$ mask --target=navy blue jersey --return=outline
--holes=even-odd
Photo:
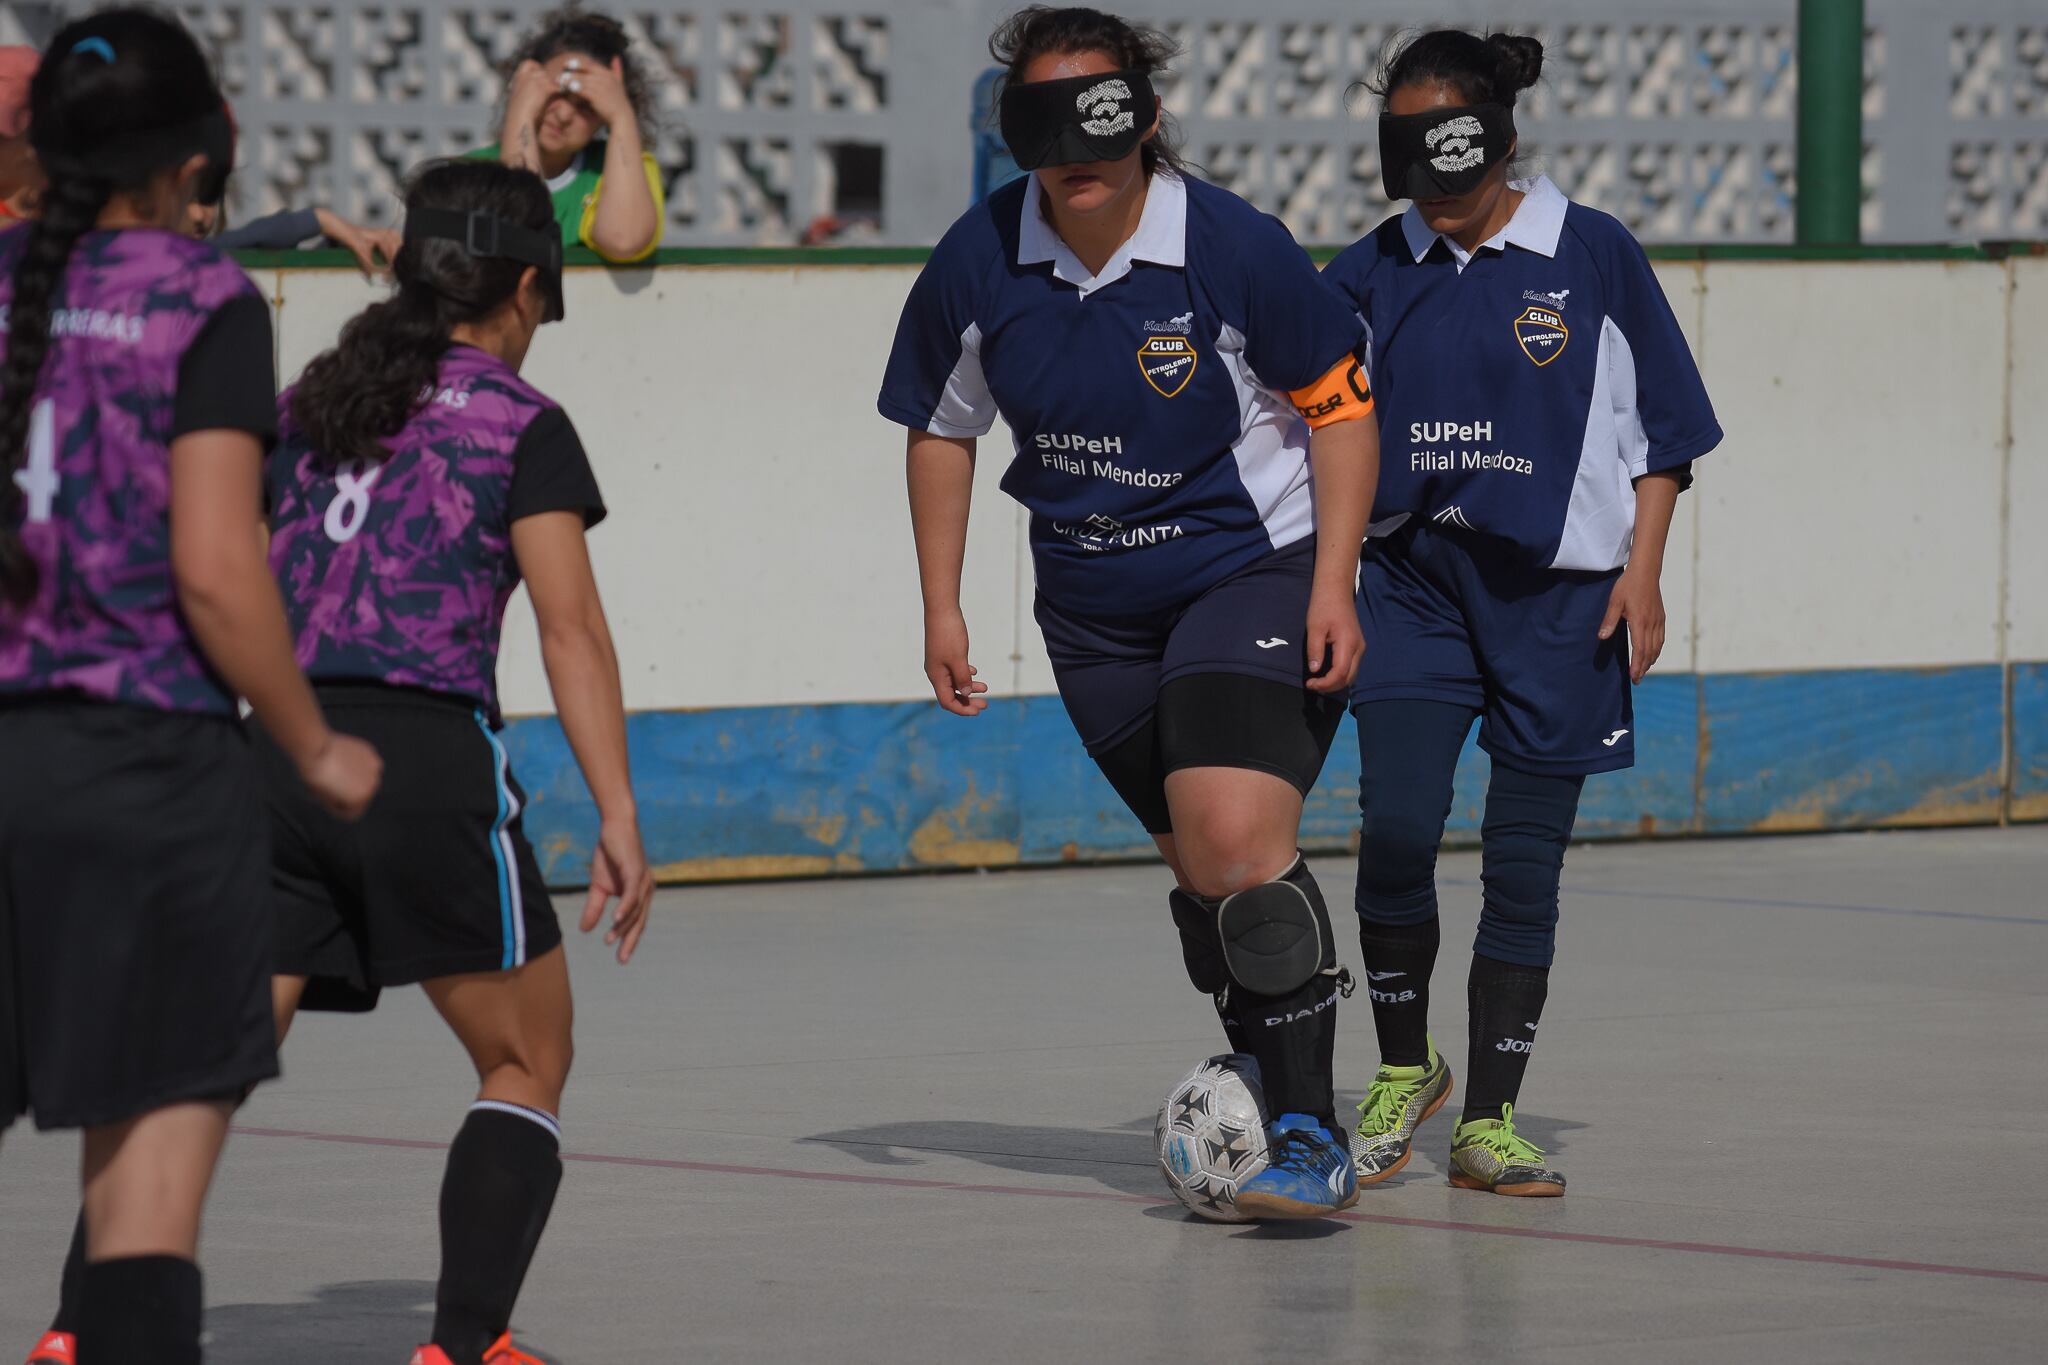
[[[964,215],[940,242],[906,302],[878,404],[885,418],[952,439],[981,436],[1000,413],[1013,435],[1016,451],[1001,486],[1029,508],[1039,592],[1068,610],[1094,616],[1130,616],[1186,603],[1227,575],[1314,531],[1306,423],[1289,397],[1351,367],[1364,335],[1355,315],[1323,282],[1283,225],[1219,187],[1161,172],[1152,179],[1139,228],[1098,275],[1091,276],[1042,216],[1036,176],[1013,181]]]
[[[1567,200],[1546,178],[1515,185],[1527,193],[1507,227],[1470,255],[1429,230],[1412,207],[1342,253],[1324,275],[1357,309],[1368,330],[1370,385],[1380,396],[1381,470],[1375,509],[1376,527],[1407,515],[1508,540],[1537,563],[1564,570],[1608,571],[1627,562],[1635,520],[1634,478],[1680,467],[1717,446],[1722,435],[1688,346],[1639,244],[1615,218]]]

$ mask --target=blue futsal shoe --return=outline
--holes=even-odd
[[[1281,1115],[1268,1129],[1268,1167],[1239,1188],[1233,1202],[1238,1211],[1255,1218],[1298,1219],[1322,1217],[1355,1206],[1359,1197],[1357,1178],[1349,1153],[1315,1118],[1297,1113]]]

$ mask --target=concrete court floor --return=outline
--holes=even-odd
[[[573,943],[581,1054],[566,1109],[568,1178],[517,1316],[524,1343],[559,1362],[1231,1361],[1373,1359],[1579,1361],[2035,1360],[2048,1314],[2048,991],[2048,828],[1583,847],[1569,861],[1563,944],[1522,1117],[1573,1182],[1563,1201],[1510,1201],[1444,1185],[1449,1113],[1426,1125],[1412,1166],[1343,1221],[1255,1230],[1193,1223],[1168,1201],[1148,1151],[1155,1103],[1188,1065],[1218,1048],[1207,1004],[1184,981],[1157,868],[1121,868],[709,888],[665,893],[639,962],[619,971],[593,942]],[[368,1018],[309,1017],[287,1049],[289,1076],[246,1108],[215,1191],[206,1245],[212,1362],[402,1362],[428,1325],[441,1151],[467,1103],[467,1066],[415,991]],[[27,1344],[44,1319],[73,1206],[74,1142],[14,1131],[0,1150],[0,1360]],[[1435,1027],[1455,1066],[1463,1060],[1463,957],[1476,907],[1476,855],[1443,860],[1447,929]],[[1343,1012],[1339,1081],[1353,1102],[1374,1061],[1368,1009],[1355,998]],[[1351,870],[1341,859],[1316,867],[1338,908],[1348,904]]]

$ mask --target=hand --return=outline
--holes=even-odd
[[[377,751],[361,738],[330,732],[325,741],[311,756],[298,765],[301,778],[314,796],[330,813],[346,821],[361,819],[382,782],[383,763]]]
[[[1657,574],[1650,571],[1639,571],[1633,561],[1622,573],[1613,590],[1598,636],[1601,641],[1611,639],[1621,621],[1627,621],[1630,650],[1630,676],[1632,683],[1640,683],[1659,657],[1665,641],[1666,615]]]
[[[354,255],[365,275],[373,278],[388,276],[396,254],[402,244],[402,234],[394,229],[372,228],[356,224],[323,207],[315,210],[322,234],[346,248]]]
[[[970,717],[980,714],[987,706],[987,684],[976,680],[977,671],[969,662],[969,638],[963,614],[955,607],[950,611],[927,615],[925,632],[926,642],[924,668],[938,702],[949,713]]]
[[[1306,631],[1306,659],[1310,677],[1306,685],[1309,690],[1326,694],[1338,694],[1348,689],[1355,677],[1366,646],[1358,620],[1355,600],[1348,592],[1314,589],[1311,595]]]
[[[624,84],[622,61],[615,57],[608,66],[594,66],[582,58],[572,57],[567,61],[559,79],[560,90],[582,98],[608,129],[635,122],[636,115]]]
[[[602,920],[607,902],[616,898],[617,904],[604,940],[607,945],[617,945],[617,961],[623,965],[631,959],[645,929],[655,887],[653,875],[649,870],[636,817],[622,816],[603,820],[591,868],[590,885],[579,927],[586,933],[594,931]]]
[[[530,129],[536,124],[548,101],[558,91],[559,83],[540,62],[528,60],[520,63],[512,76],[507,92],[505,121],[508,128]]]

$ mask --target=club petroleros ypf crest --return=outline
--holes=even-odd
[[[1539,367],[1546,365],[1562,353],[1569,339],[1569,331],[1559,311],[1548,307],[1528,306],[1513,322],[1515,338],[1528,358]]]
[[[1173,398],[1185,388],[1194,373],[1198,356],[1190,337],[1175,335],[1160,336],[1154,335],[1146,338],[1137,355],[1139,366],[1146,381],[1164,397]]]

